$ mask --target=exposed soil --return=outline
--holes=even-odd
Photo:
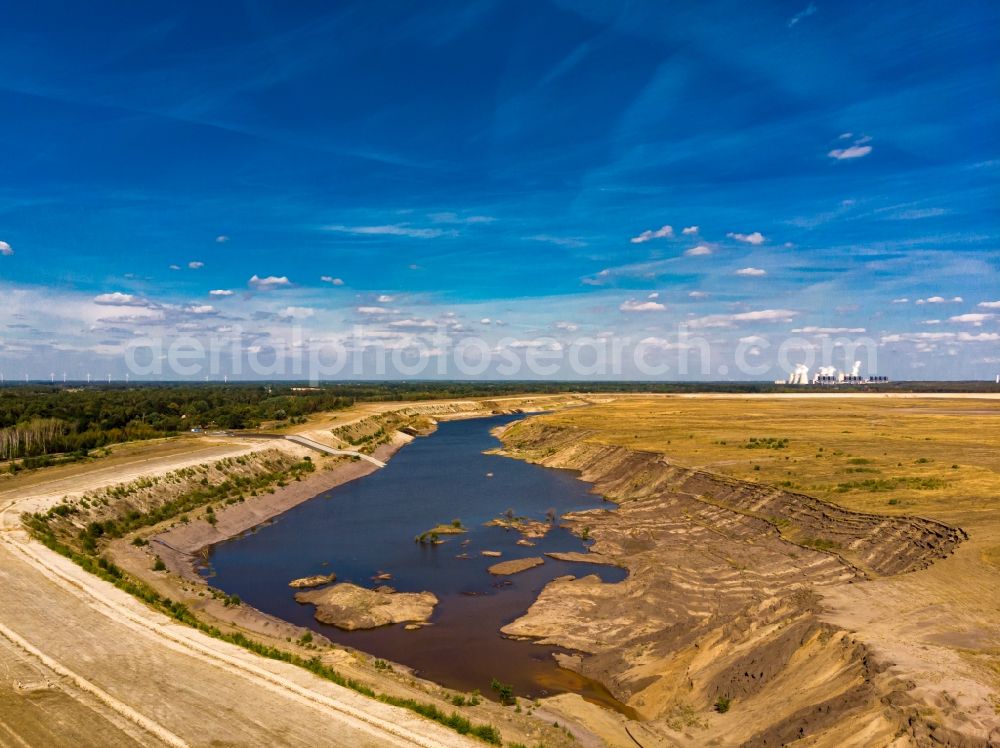
[[[560,663],[602,682],[622,701],[638,710],[661,741],[678,745],[780,745],[806,738],[826,744],[925,744],[931,736],[945,744],[987,745],[989,728],[963,721],[961,713],[931,713],[855,635],[822,621],[819,592],[924,568],[950,555],[966,537],[962,530],[919,517],[890,517],[852,512],[809,496],[672,465],[663,455],[594,443],[586,432],[528,421],[501,434],[508,454],[554,467],[576,469],[602,495],[621,503],[616,511],[593,510],[564,516],[571,528],[593,539],[592,554],[601,562],[627,567],[630,576],[618,584],[604,584],[595,576],[561,578],[549,583],[526,615],[503,628],[504,633],[570,648],[590,656],[565,656]]]
[[[530,558],[515,559],[495,564],[488,568],[489,573],[497,576],[512,575],[540,565],[544,563],[544,559],[540,557],[528,557]]]
[[[297,589],[303,589],[323,586],[331,583],[336,580],[336,574],[332,573],[327,575],[314,575],[293,580],[289,583],[289,587]]]
[[[423,623],[429,620],[438,601],[437,597],[430,592],[410,593],[397,592],[384,586],[373,590],[347,583],[342,583],[323,589],[295,593],[296,602],[312,604],[316,606],[315,618],[321,622],[330,624],[345,630],[369,629],[397,623]]]

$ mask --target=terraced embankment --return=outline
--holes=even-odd
[[[575,513],[564,518],[573,529],[593,539],[592,554],[629,569],[628,579],[616,585],[603,584],[595,577],[558,579],[547,586],[527,614],[504,628],[504,632],[576,649],[590,656],[565,658],[563,664],[604,682],[618,698],[639,711],[670,745],[780,745],[802,738],[833,745],[923,744],[932,739],[948,744],[987,744],[987,731],[964,722],[961,712],[929,715],[923,704],[907,695],[908,683],[897,682],[857,637],[819,620],[821,590],[920,569],[951,554],[965,537],[963,531],[931,520],[851,512],[813,497],[678,466],[662,455],[589,441],[594,432],[531,421],[510,427],[501,435],[507,454],[553,467],[576,469],[602,495],[620,503],[618,510]]]

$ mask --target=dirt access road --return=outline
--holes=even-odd
[[[371,700],[290,665],[264,659],[169,620],[27,537],[19,525],[20,512],[60,500],[61,496],[264,447],[237,440],[201,441],[133,450],[81,471],[80,466],[41,472],[0,485],[0,745],[31,746],[205,745],[464,746],[478,744],[417,715]]]

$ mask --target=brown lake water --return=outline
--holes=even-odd
[[[543,565],[509,577],[492,577],[486,568],[500,560],[542,555],[552,551],[585,551],[586,543],[557,525],[533,547],[518,546],[519,533],[483,524],[510,509],[518,516],[544,520],[549,509],[558,513],[615,506],[592,494],[575,472],[552,469],[482,452],[500,446],[489,430],[520,417],[499,416],[442,423],[432,436],[417,439],[397,453],[383,470],[326,492],[280,516],[275,522],[214,547],[207,573],[213,585],[272,615],[310,628],[339,643],[412,667],[420,676],[462,691],[478,689],[489,698],[492,678],[514,685],[516,695],[529,698],[570,691],[613,708],[622,708],[601,684],[559,667],[551,655],[560,649],[504,638],[499,628],[524,614],[547,582],[559,576],[596,574],[608,583],[623,580],[626,571],[615,567],[563,562],[547,558]],[[299,577],[332,572],[342,581],[370,587],[385,583],[400,591],[432,591],[440,599],[429,626],[408,632],[400,625],[350,633],[314,620],[314,606],[297,604],[288,582]],[[417,545],[413,537],[440,523],[448,523],[460,518],[468,533],[443,537],[443,545]],[[501,559],[480,556],[481,550],[501,551]],[[390,582],[377,582],[372,578],[382,572],[393,575]]]

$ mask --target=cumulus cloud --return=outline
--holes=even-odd
[[[721,314],[707,316],[688,320],[686,324],[693,328],[721,328],[732,327],[740,323],[751,322],[766,322],[771,323],[791,321],[798,313],[797,311],[781,309],[766,309],[725,315]]]
[[[433,329],[439,327],[439,324],[429,319],[407,318],[405,319],[397,320],[390,323],[390,327],[401,329],[410,329],[414,330]]]
[[[975,326],[981,326],[983,322],[992,319],[995,315],[988,313],[967,313],[965,314],[950,317],[948,321],[955,323],[972,324]]]
[[[964,301],[961,296],[957,296],[947,299],[939,295],[918,299],[914,302],[919,305],[928,304],[960,303]]]
[[[427,239],[457,235],[457,231],[432,228],[424,228],[414,227],[408,224],[398,224],[363,226],[351,226],[336,224],[323,227],[327,231],[357,235],[384,236],[392,236]]]
[[[226,297],[234,295],[234,293],[232,290],[224,289],[216,289],[214,290],[210,290],[209,295],[215,297]]]
[[[327,275],[321,276],[321,281],[325,283],[329,283],[335,286],[344,286],[344,281],[340,278]]]
[[[800,328],[796,328],[792,330],[793,333],[804,334],[841,334],[850,333],[861,334],[866,332],[866,328],[860,327],[855,327],[851,328],[845,327],[827,327],[807,326]]]
[[[893,299],[891,303],[896,304],[905,304],[909,302],[909,298],[903,297],[899,298]]]
[[[1000,341],[1000,333],[936,332],[896,333],[884,335],[879,339],[882,344],[908,342],[923,345],[935,343],[948,343],[952,342],[969,343],[995,342]]]
[[[204,267],[204,263],[200,261],[192,261],[187,264],[190,269],[200,269]]]
[[[186,310],[194,314],[202,315],[209,314],[213,314],[216,312],[215,308],[211,305],[192,305]]]
[[[264,291],[285,288],[291,286],[290,280],[285,276],[273,276],[261,277],[255,274],[251,278],[248,282],[249,286],[257,290]]]
[[[693,235],[697,234],[699,230],[699,226],[695,225],[690,226],[682,228],[682,235]]]
[[[711,255],[713,251],[712,248],[704,244],[700,244],[685,251],[684,256],[706,256]]]
[[[505,347],[516,349],[537,349],[547,351],[558,351],[562,350],[562,346],[558,341],[548,338],[539,338],[535,339],[519,339],[504,341]]]
[[[695,290],[688,293],[689,298],[696,299],[704,299],[710,295],[706,292],[698,290]]]
[[[315,314],[315,310],[311,308],[305,307],[288,306],[279,313],[280,317],[288,319],[306,319],[311,317]]]
[[[739,276],[750,277],[757,277],[764,276],[767,274],[766,270],[754,267],[746,267],[736,270],[735,274]]]
[[[380,294],[382,295],[377,296],[376,301],[380,303],[390,303],[394,301],[394,297],[390,295],[384,294]]]
[[[215,238],[216,243],[226,243],[230,241],[230,237],[227,235],[220,235]]]
[[[391,310],[387,308],[376,306],[359,306],[356,310],[359,314],[368,315],[390,314]]]
[[[1000,309],[1000,300],[996,301],[987,301],[981,302],[977,305],[979,308],[994,309]]]
[[[98,295],[93,298],[94,303],[101,305],[114,306],[125,306],[144,307],[148,306],[148,302],[131,294],[120,292],[112,292]]]
[[[666,307],[661,303],[654,301],[640,301],[630,299],[622,303],[619,308],[622,312],[636,312],[663,311]]]
[[[747,234],[736,232],[731,232],[727,233],[727,237],[738,241],[755,245],[760,245],[766,240],[760,231],[755,231]]]
[[[0,241],[0,256],[11,256],[14,254],[14,250],[8,242],[4,241]]]
[[[568,332],[576,332],[579,328],[577,324],[572,322],[566,321],[560,321],[556,322],[554,326],[558,329]]]
[[[173,264],[169,265],[169,270],[177,271],[181,269],[179,265]]]
[[[661,238],[669,238],[674,235],[674,231],[671,225],[665,225],[656,230],[647,230],[638,235],[630,239],[630,243],[638,244]]]

